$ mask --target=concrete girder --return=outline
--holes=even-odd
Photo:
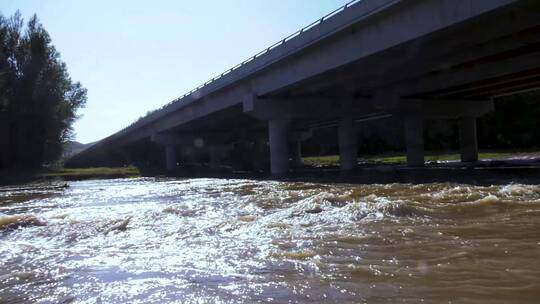
[[[424,78],[439,77],[455,73],[461,68],[478,68],[479,64],[483,62],[491,64],[493,60],[488,58],[498,57],[523,47],[531,47],[540,42],[539,30],[540,20],[535,13],[530,12],[526,15],[521,14],[519,22],[506,22],[504,27],[490,26],[485,26],[481,23],[476,26],[469,26],[466,36],[458,31],[449,38],[447,34],[427,41],[421,40],[402,47],[401,53],[407,50],[414,50],[413,56],[406,56],[410,59],[401,65],[390,60],[382,61],[376,64],[376,72],[385,77],[380,81],[385,84],[378,89],[383,91],[400,87],[400,94],[408,95],[412,94],[409,90],[416,90],[413,86]],[[426,44],[438,46],[436,50],[424,47]],[[440,81],[443,85],[447,85],[444,81]],[[532,34],[527,31],[534,31]],[[532,25],[533,29],[529,29]]]
[[[476,65],[480,62],[487,62],[494,61],[489,59],[514,50],[521,47],[529,47],[540,42],[540,19],[534,11],[520,12],[520,20],[514,20],[516,15],[506,14],[503,20],[497,17],[497,22],[504,23],[504,27],[493,26],[490,22],[479,22],[445,30],[444,34],[434,33],[413,41],[393,47],[374,58],[361,59],[359,62],[335,71],[326,77],[320,76],[308,85],[297,84],[293,89],[298,94],[312,94],[318,91],[325,91],[334,86],[342,86],[348,88],[350,93],[356,92],[360,88],[371,92],[392,90],[394,86],[404,83],[419,81],[424,77],[430,77],[439,73],[447,73],[455,71],[458,67],[470,67]],[[463,35],[463,27],[467,28],[467,34]],[[388,105],[380,104],[386,109]]]
[[[286,99],[282,98],[267,98],[265,99],[254,96],[247,96],[243,102],[243,112],[260,120],[283,119],[296,119],[314,117],[327,113],[332,110],[332,106],[336,101],[331,99],[317,98],[318,99],[312,98],[309,99],[303,98]]]
[[[231,134],[227,132],[219,133],[214,132],[210,133],[203,133],[199,134],[195,133],[175,133],[170,132],[166,133],[156,133],[152,134],[151,139],[154,142],[164,145],[175,145],[194,146],[200,148],[210,144],[222,144],[226,143],[231,136]]]
[[[425,119],[450,119],[462,117],[479,117],[491,112],[494,110],[494,105],[492,100],[484,100],[480,101],[476,100],[429,100],[407,99],[401,99],[401,103],[398,111],[396,112],[402,115],[416,115]]]
[[[291,120],[298,119],[304,119],[342,117],[346,116],[355,117],[360,117],[377,111],[370,99],[361,98],[343,97],[290,97],[286,98],[282,97],[262,98],[251,95],[243,99],[243,112],[256,118],[261,120],[282,119],[287,119]]]
[[[527,88],[532,85],[532,87],[539,87],[540,79],[540,68],[537,69],[489,79],[482,80],[464,85],[441,90],[429,94],[434,99],[456,99],[477,100],[481,100],[484,95],[496,96],[505,91],[519,91]],[[487,99],[485,96],[483,99]]]
[[[428,75],[420,79],[416,79],[394,85],[394,91],[398,96],[402,96],[420,98],[429,98],[430,92],[434,92],[445,89],[462,86],[482,80],[491,79],[508,75],[516,74],[540,67],[540,53],[533,53],[494,62],[487,65],[478,65],[464,68],[460,70],[450,70]]]
[[[217,94],[208,95],[203,97],[198,94],[194,94],[191,101],[184,104],[176,105],[177,109],[173,112],[166,115],[153,123],[153,132],[165,132],[174,128],[192,121],[209,115],[216,112],[229,108],[241,103],[243,97],[248,90],[247,85],[241,84],[237,84]]]
[[[291,142],[300,142],[305,141],[313,137],[313,133],[311,129],[307,129],[309,130],[290,131],[288,135],[288,140]]]
[[[455,0],[453,1],[421,1],[407,2],[397,1],[380,4],[382,10],[386,12],[382,18],[373,17],[371,22],[366,22],[336,39],[323,45],[326,54],[320,53],[304,53],[300,56],[296,56],[273,69],[262,72],[251,80],[255,90],[262,95],[270,94],[281,91],[291,85],[313,77],[324,71],[329,71],[387,49],[460,23],[466,20],[511,4],[517,1],[507,0],[475,1],[471,0]],[[378,1],[365,1],[372,4]]]

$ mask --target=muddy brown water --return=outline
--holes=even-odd
[[[540,186],[513,184],[485,187],[456,184],[419,184],[358,185],[215,179],[141,179],[126,179],[70,182],[68,188],[14,187],[0,190],[0,303],[320,303],[540,303]]]

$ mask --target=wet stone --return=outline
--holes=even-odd
[[[320,213],[324,210],[319,206],[317,206],[311,209],[305,210],[306,213],[311,214],[315,214]]]

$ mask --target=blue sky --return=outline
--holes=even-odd
[[[26,20],[35,12],[51,36],[53,43],[60,52],[73,79],[82,83],[88,90],[87,108],[81,110],[82,118],[75,124],[76,140],[86,143],[98,140],[119,130],[147,112],[161,106],[270,45],[349,1],[349,0],[201,0],[196,1],[168,0],[141,1],[127,0],[88,0],[84,1],[58,0],[0,0],[0,11],[5,17],[19,9]]]

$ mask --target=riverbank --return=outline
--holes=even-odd
[[[335,155],[311,157],[304,157],[302,166],[294,168],[286,177],[270,177],[268,173],[260,172],[237,171],[230,167],[224,167],[216,172],[203,165],[178,167],[175,172],[165,174],[169,176],[188,178],[206,177],[229,178],[242,178],[262,180],[275,179],[293,181],[304,181],[367,184],[380,183],[412,183],[453,182],[473,184],[502,184],[510,182],[519,182],[528,184],[540,182],[540,151],[484,151],[479,154],[480,161],[469,163],[459,163],[459,153],[452,152],[435,154],[427,152],[426,159],[426,166],[422,168],[409,168],[406,164],[406,156],[402,154],[374,155],[358,159],[359,163],[358,168],[345,174],[339,170],[339,156]],[[143,176],[156,176],[166,173],[158,169],[141,171],[133,166],[110,168],[106,167],[90,168],[71,168],[31,170],[18,170],[0,171],[0,185],[11,185],[32,182],[60,180],[65,181],[97,179],[125,178]]]
[[[91,179],[103,179],[124,178],[137,177],[141,176],[139,170],[133,166],[126,167],[115,167],[111,168],[107,167],[87,168],[69,168],[49,169],[45,168],[37,170],[19,169],[13,169],[0,171],[0,185],[8,185],[17,184],[40,181],[62,180],[65,181],[84,180]]]
[[[285,176],[271,176],[267,173],[235,170],[229,167],[223,167],[221,171],[210,170],[203,166],[188,166],[180,167],[173,173],[169,173],[170,176],[185,178],[227,178],[240,179],[271,180],[324,183],[369,184],[381,184],[404,183],[420,184],[425,183],[460,183],[474,185],[498,185],[512,183],[535,184],[540,183],[540,152],[536,151],[523,152],[519,151],[484,151],[479,154],[480,161],[463,163],[459,161],[460,155],[456,153],[427,154],[425,167],[408,167],[406,163],[406,156],[398,154],[370,156],[358,159],[358,166],[353,170],[346,172],[342,172],[339,167],[339,156],[335,155],[303,158],[303,164],[295,167]]]
[[[480,160],[502,160],[527,158],[527,159],[540,157],[540,152],[536,151],[483,151],[478,154]],[[406,155],[403,153],[390,153],[392,154],[378,155],[373,155],[359,158],[360,164],[385,164],[389,165],[393,164],[398,165],[406,164]],[[307,165],[318,167],[324,167],[339,166],[339,155],[327,155],[325,156],[318,156],[304,157],[303,162]],[[460,161],[460,154],[457,152],[431,153],[427,152],[424,160],[429,163],[449,162]]]

